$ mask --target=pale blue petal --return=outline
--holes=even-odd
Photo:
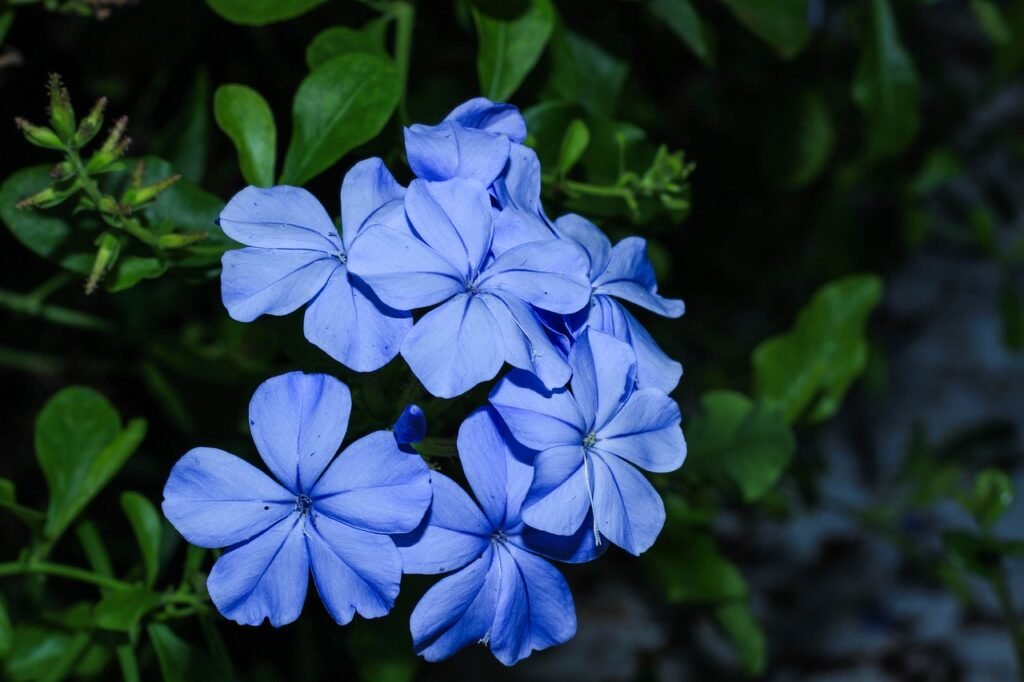
[[[501,211],[494,220],[494,234],[491,247],[493,255],[499,256],[513,248],[526,243],[548,240],[552,240],[556,238],[547,225],[539,215],[511,207]]]
[[[361,372],[373,371],[385,365],[398,354],[402,339],[412,327],[412,317],[409,312],[396,310],[383,304],[366,285],[349,275],[345,267],[341,266],[335,270],[328,282],[306,311],[304,321],[304,334],[306,339],[349,368]]]
[[[477,97],[467,101],[457,107],[446,117],[444,121],[452,121],[460,124],[468,128],[476,128],[488,132],[505,136],[515,143],[520,143],[524,141],[527,134],[526,123],[518,108],[513,105],[505,103],[497,103],[483,97]]]
[[[357,611],[363,618],[377,618],[385,615],[390,611],[399,592],[402,572],[402,560],[390,536],[355,529],[322,515],[314,515],[306,527],[306,540],[315,586],[331,617],[341,626],[349,623]]]
[[[303,518],[296,516],[283,520],[250,541],[223,554],[215,563],[207,580],[207,589],[211,599],[222,615],[243,625],[259,625],[267,618],[275,628],[295,621],[302,611],[309,582],[309,561],[303,531]]]
[[[495,557],[498,568],[498,581],[499,587],[494,620],[489,633],[489,646],[494,656],[506,666],[510,666],[531,654],[531,603],[524,577],[508,548],[500,545],[496,550]]]
[[[596,559],[603,555],[609,546],[607,542],[597,543],[593,518],[593,510],[591,509],[576,532],[571,535],[557,535],[524,525],[520,527],[518,533],[509,536],[510,542],[526,550],[551,559],[567,563],[585,563]]]
[[[529,448],[536,450],[544,450],[557,445],[581,445],[585,434],[586,423],[570,393],[565,389],[548,390],[532,373],[521,370],[510,371],[492,390],[489,399],[517,441]]]
[[[468,277],[479,269],[490,247],[492,234],[492,214],[489,196],[484,185],[469,179],[455,179],[443,182],[430,182],[415,180],[411,183],[405,199],[406,213],[417,235],[438,254],[446,259],[454,268]]]
[[[409,532],[418,526],[430,503],[431,491],[429,470],[420,455],[406,453],[400,450],[392,434],[387,431],[376,431],[352,443],[332,462],[309,494],[317,511],[357,528],[373,532],[394,534]]]
[[[570,352],[568,361],[572,371],[572,388],[573,394],[588,422],[588,427],[592,430],[603,425],[616,413],[632,392],[635,384],[636,363],[634,353],[629,345],[603,332],[589,329],[582,333]]]
[[[623,341],[629,342],[637,357],[637,386],[641,388],[650,387],[659,389],[666,393],[673,391],[680,381],[683,372],[681,364],[667,356],[637,319],[612,297],[600,295],[594,297],[589,319],[590,328],[608,333]]]
[[[409,165],[417,177],[430,181],[442,181],[454,178],[475,179],[487,187],[501,173],[508,159],[510,142],[507,137],[446,121],[436,126],[414,125],[404,130],[406,152]]]
[[[222,257],[221,289],[223,302],[231,318],[241,322],[250,322],[263,314],[284,315],[292,312],[313,298],[323,287],[332,273],[341,263],[335,258],[318,251],[283,249],[244,248],[225,252]]]
[[[341,241],[332,220],[318,200],[307,191],[299,187],[285,186],[262,188],[250,186],[237,193],[222,210],[218,222],[223,231],[232,239],[248,246],[272,249],[298,249],[319,251],[333,254],[341,251]]]
[[[598,439],[595,448],[618,456],[648,471],[663,473],[677,470],[682,464],[686,455],[686,445],[680,424],[681,418],[678,404],[658,389],[649,388],[636,391],[615,415],[597,430]]]
[[[465,491],[449,478],[434,471],[431,475],[433,491],[433,501],[423,521],[417,529],[410,533],[394,537],[402,558],[404,572],[414,574],[434,574],[448,572],[462,567],[481,556],[490,545],[490,537],[495,529]]]
[[[614,456],[596,455],[589,459],[593,467],[594,487],[594,511],[601,534],[613,543],[634,555],[639,555],[653,545],[664,524],[665,512],[663,501],[653,487],[635,467]]]
[[[592,281],[603,273],[608,264],[612,249],[610,241],[598,227],[584,218],[576,214],[568,214],[554,220],[555,230],[562,237],[573,241],[581,246],[587,252],[589,263],[588,275]]]
[[[528,525],[541,530],[559,535],[572,535],[581,527],[591,505],[587,478],[588,474],[582,445],[557,447],[538,453],[534,463],[534,478],[529,492],[523,506],[522,519]]]
[[[657,285],[654,270],[647,256],[645,239],[637,237],[629,237],[621,241],[612,248],[607,267],[594,282],[596,293],[614,296],[636,304],[658,314],[673,318],[681,316],[684,312],[684,303],[680,300],[662,298],[657,293]]]
[[[372,224],[383,224],[393,227],[400,227],[404,222],[404,202],[405,188],[398,184],[381,159],[371,158],[359,162],[346,173],[340,192],[343,235],[346,249],[350,248],[352,242],[364,226]]]
[[[460,294],[420,319],[406,336],[401,347],[401,352],[413,372],[427,390],[434,396],[448,398],[460,395],[474,386],[495,376],[504,362],[504,349],[500,329],[484,303],[475,296]]]
[[[496,196],[502,208],[515,208],[534,215],[539,219],[543,211],[540,198],[541,188],[541,168],[536,153],[530,148],[520,144],[513,144],[510,150],[508,164],[504,172],[493,184]],[[549,228],[548,232],[550,236],[554,236]]]
[[[295,496],[254,466],[231,454],[212,448],[195,448],[182,457],[173,467],[163,492],[162,512],[180,534],[193,545],[210,548],[226,547],[250,539],[292,513],[295,505]]]
[[[323,471],[340,446],[346,431],[351,410],[351,395],[347,386],[333,377],[322,374],[305,374],[301,372],[291,372],[267,380],[256,389],[249,406],[249,427],[258,451],[269,468],[286,487],[296,494],[307,492]]]
[[[482,273],[478,283],[480,290],[500,294],[511,294],[539,308],[559,313],[573,313],[586,306],[590,299],[590,283],[586,275],[587,259],[581,248],[567,241],[557,239],[519,245],[503,253]]]
[[[520,508],[531,483],[533,471],[531,464],[533,453],[515,442],[496,414],[490,408],[480,408],[470,414],[460,427],[457,439],[457,447],[465,475],[491,526],[495,529],[505,528],[518,523]]]
[[[425,414],[418,405],[413,404],[407,406],[393,425],[392,430],[398,443],[404,445],[420,442],[425,436],[427,427]]]
[[[551,389],[563,387],[569,380],[571,372],[568,364],[559,349],[554,346],[549,335],[540,322],[535,309],[514,296],[504,295],[483,294],[479,297],[487,306],[501,331],[505,352],[505,361],[513,366],[534,373],[546,387]]]

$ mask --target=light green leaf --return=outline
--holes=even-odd
[[[35,438],[36,456],[48,484],[50,497],[45,534],[51,541],[56,540],[91,500],[119,470],[140,444],[146,432],[146,420],[132,419],[124,429],[118,412],[102,395],[86,387],[70,387],[59,392],[44,406],[36,421]]]
[[[328,0],[207,0],[207,2],[216,13],[231,22],[244,25],[259,26],[290,19],[301,15],[326,2]]]
[[[130,491],[122,494],[121,499],[121,505],[129,521],[141,552],[145,571],[145,585],[152,586],[155,582],[159,568],[160,544],[162,532],[161,518],[153,504],[144,496],[139,493]]]
[[[746,601],[738,599],[719,606],[715,609],[715,617],[719,625],[732,642],[736,650],[743,668],[748,675],[759,676],[763,673],[767,663],[767,654],[765,636],[760,626],[754,618]]]
[[[782,58],[789,59],[800,53],[806,45],[810,36],[808,21],[808,10],[809,0],[723,0],[724,4],[731,10],[738,20],[752,32],[775,49]]]
[[[342,55],[354,53],[366,53],[386,59],[391,59],[385,45],[387,28],[389,21],[388,17],[380,17],[366,23],[361,29],[355,29],[345,26],[337,26],[326,29],[315,36],[306,49],[306,61],[310,71],[314,70],[331,59]]]
[[[901,42],[896,22],[888,0],[871,0],[870,22],[864,39],[861,55],[852,86],[852,98],[865,117],[865,130],[868,153],[875,157],[885,157],[899,153],[912,141],[919,127],[918,97],[918,78],[913,62]]]
[[[239,163],[243,177],[250,184],[263,187],[273,186],[276,156],[276,127],[273,115],[265,99],[253,89],[240,84],[227,84],[219,87],[214,94],[214,115],[218,126],[233,141],[238,153]]]
[[[773,337],[761,343],[753,353],[754,380],[757,396],[780,407],[791,423],[806,412],[808,421],[819,422],[835,413],[851,383],[861,374],[866,366],[868,353],[865,331],[866,320],[882,297],[882,281],[874,275],[854,275],[831,283],[819,290],[799,315],[795,327],[788,333]]]
[[[13,639],[13,629],[7,611],[5,603],[0,599],[0,659],[4,659],[11,650]]]
[[[963,505],[983,528],[990,529],[998,522],[1013,503],[1014,495],[1013,482],[1007,474],[997,468],[988,468],[979,472],[975,477],[971,493],[962,498]]]
[[[650,12],[665,25],[704,62],[710,65],[714,63],[714,55],[713,44],[710,38],[709,28],[699,17],[690,0],[650,0],[647,5]]]
[[[331,166],[353,148],[374,138],[388,121],[399,101],[401,87],[397,71],[391,62],[368,54],[354,53],[333,58],[319,67],[304,79],[296,94],[293,109],[294,129],[284,166],[281,184],[301,185]]]
[[[482,92],[492,100],[505,101],[516,91],[539,60],[554,28],[556,16],[555,8],[550,0],[526,0],[524,11],[517,16],[509,17],[497,17],[489,13],[491,8],[472,7],[477,30],[479,44],[477,58],[477,67]]]
[[[116,292],[128,289],[146,279],[157,279],[168,270],[170,263],[157,258],[128,255],[120,257],[114,267],[103,281],[109,291]]]
[[[590,142],[590,135],[586,124],[580,119],[574,119],[567,129],[560,148],[558,168],[560,174],[565,175],[577,164]]]
[[[176,635],[168,626],[161,623],[150,623],[146,629],[156,654],[164,682],[190,682],[197,679],[206,679],[214,664],[205,653]]]
[[[161,605],[161,595],[143,586],[138,586],[130,589],[119,590],[113,591],[103,597],[100,602],[95,605],[94,614],[96,626],[102,629],[125,632],[130,632],[136,628],[143,617],[148,613]]]
[[[748,503],[758,500],[773,487],[789,463],[795,448],[795,440],[782,412],[773,406],[756,403],[740,393],[729,391],[714,391],[701,397],[702,412],[691,421],[687,431],[688,451],[688,466],[692,471],[737,488]]]
[[[542,99],[577,103],[592,114],[602,117],[611,116],[617,107],[629,70],[628,64],[614,57],[601,47],[570,31],[559,29],[551,40],[551,73],[542,91]],[[544,102],[536,108],[555,104],[555,102]]]

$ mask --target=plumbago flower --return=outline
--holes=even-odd
[[[523,509],[523,521],[530,526],[559,536],[576,534],[591,512],[595,544],[604,538],[637,556],[652,545],[666,520],[662,498],[636,467],[655,472],[671,472],[682,465],[686,452],[678,405],[658,388],[636,388],[637,359],[628,345],[600,331],[584,330],[568,354],[572,373],[571,389],[548,390],[527,372],[512,371],[493,388],[489,400],[519,443],[539,452],[534,463],[534,475]]]
[[[403,206],[404,191],[379,159],[369,159],[355,165],[345,177],[341,188],[342,236],[320,203],[307,190],[282,185],[266,189],[247,187],[232,198],[220,215],[219,224],[227,235],[249,247],[226,252],[223,257],[222,298],[231,318],[247,323],[264,314],[285,315],[309,302],[303,327],[306,338],[343,364],[357,371],[372,371],[384,365],[397,354],[401,340],[412,326],[411,314],[385,306],[364,283],[350,273],[349,253],[365,225],[373,223],[406,230]]]
[[[598,554],[578,538],[550,538],[525,527],[519,511],[528,490],[533,472],[530,464],[533,454],[515,443],[488,408],[480,408],[465,419],[458,433],[457,448],[462,466],[479,506],[452,480],[439,473],[431,474],[434,493],[432,506],[420,529],[396,539],[407,573],[435,574],[456,571],[429,589],[412,613],[410,624],[416,652],[431,661],[443,660],[468,644],[479,642],[488,646],[499,661],[510,666],[535,651],[562,643],[575,635],[576,621],[573,597],[563,577],[542,555],[572,562],[587,561]]]
[[[379,431],[359,439],[334,458],[347,429],[352,399],[347,386],[332,377],[295,372],[269,379],[256,390],[249,407],[249,423],[258,452],[279,483],[238,457],[213,448],[194,448],[175,464],[164,490],[163,513],[191,544],[211,548],[228,547],[212,568],[206,585],[211,598],[222,615],[244,625],[259,625],[267,618],[275,628],[298,619],[305,600],[311,569],[318,592],[333,619],[341,625],[350,622],[356,612],[369,619],[388,614],[399,591],[403,560],[389,534],[406,533],[418,526],[431,500],[430,474],[422,458],[401,452],[391,432]]]
[[[352,245],[349,268],[387,305],[402,311],[444,304],[424,315],[404,338],[400,350],[415,375],[431,394],[449,399],[496,375],[504,362],[534,372],[547,387],[562,386],[569,378],[569,367],[552,344],[532,307],[564,315],[584,308],[590,298],[586,254],[574,243],[564,240],[523,243],[496,256],[491,251],[494,221],[488,190],[478,180],[457,178],[441,182],[412,181],[405,196],[405,210],[414,234],[384,225],[368,225]]]

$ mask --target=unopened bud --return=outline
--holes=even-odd
[[[126,190],[122,198],[123,203],[130,206],[137,207],[145,204],[155,199],[158,195],[172,186],[181,179],[181,174],[175,174],[164,179],[156,183],[143,187],[131,187]]]
[[[163,234],[158,237],[157,242],[160,247],[167,249],[173,249],[186,247],[203,240],[209,235],[206,231],[203,231],[186,234],[176,233]]]
[[[45,148],[62,150],[65,146],[58,135],[51,129],[47,127],[33,125],[25,119],[18,117],[15,120],[17,126],[24,134],[27,140],[34,145]]]
[[[99,283],[105,275],[116,262],[121,247],[120,240],[113,234],[106,232],[96,241],[99,247],[85,288],[87,294],[94,293]]]
[[[86,170],[91,173],[97,173],[105,170],[126,152],[132,140],[123,136],[127,123],[127,117],[122,116],[115,123],[103,145],[92,156],[86,164]]]
[[[64,180],[73,176],[75,172],[74,165],[69,161],[64,161],[57,164],[51,169],[50,174],[51,178],[58,180]]]
[[[103,113],[107,103],[106,97],[101,97],[96,103],[91,111],[81,122],[75,135],[74,142],[77,147],[82,147],[89,143],[100,129],[103,121]]]
[[[20,200],[15,204],[17,208],[49,208],[58,205],[68,198],[74,192],[74,188],[69,188],[64,190],[60,190],[51,186]]]
[[[68,90],[64,87],[58,74],[52,73],[49,80],[50,104],[50,121],[53,128],[62,140],[69,143],[73,141],[76,127],[74,114]]]

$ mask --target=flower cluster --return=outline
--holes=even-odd
[[[540,201],[540,164],[525,140],[526,122],[513,106],[476,98],[458,107],[437,126],[413,125],[405,131],[406,154],[415,178],[403,188],[378,158],[356,163],[341,184],[341,231],[311,193],[296,187],[246,188],[231,199],[219,218],[223,231],[246,246],[223,256],[222,295],[229,314],[238,321],[289,313],[305,305],[305,338],[354,371],[375,371],[400,354],[430,395],[449,399],[497,376],[506,362],[513,367],[491,390],[488,403],[463,420],[456,442],[461,468],[475,501],[453,479],[432,470],[410,446],[426,434],[424,412],[407,406],[392,429],[361,437],[335,457],[345,435],[351,403],[347,386],[328,376],[293,373],[271,379],[258,388],[250,405],[250,427],[259,453],[280,484],[233,455],[205,447],[192,450],[175,465],[164,492],[164,514],[191,543],[226,548],[208,578],[209,595],[222,614],[243,624],[291,623],[301,612],[310,574],[327,609],[338,623],[386,615],[398,594],[401,573],[449,574],[428,590],[413,612],[410,623],[415,650],[429,660],[440,660],[472,642],[484,643],[506,665],[574,636],[575,608],[566,581],[549,560],[571,563],[594,560],[612,543],[637,556],[653,544],[666,519],[662,499],[640,471],[669,472],[681,466],[686,450],[678,405],[668,396],[681,378],[681,366],[662,351],[622,301],[672,318],[683,314],[683,302],[660,297],[643,239],[631,237],[613,245],[597,227],[576,214],[549,221]]]

